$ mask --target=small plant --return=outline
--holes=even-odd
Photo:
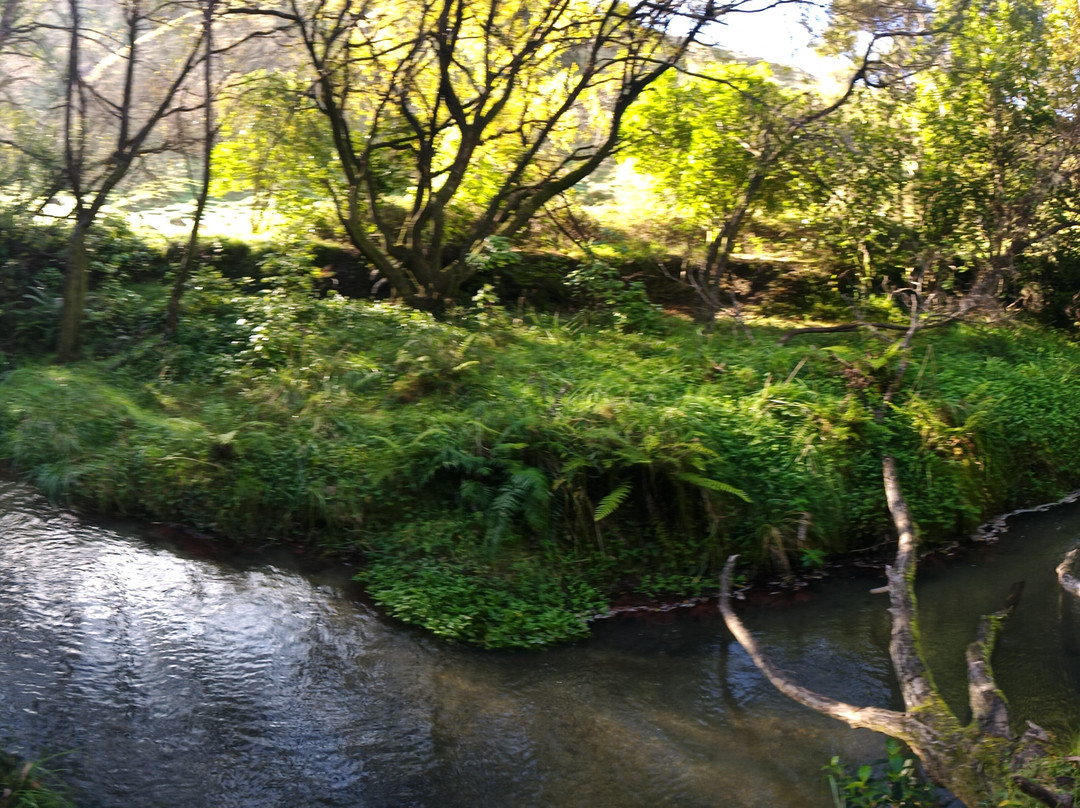
[[[478,325],[486,327],[494,327],[503,324],[507,320],[506,315],[500,304],[498,296],[494,286],[490,284],[484,284],[472,297],[472,310],[475,321]]]
[[[21,761],[12,756],[0,752],[0,808],[74,808],[75,803],[68,797],[57,783],[55,772],[44,767],[45,761]]]
[[[891,738],[886,741],[887,757],[876,766],[868,764],[861,766],[854,773],[835,756],[823,770],[835,808],[932,808],[938,804],[933,788],[921,780],[917,771],[915,758],[904,755],[904,749],[899,741]]]
[[[799,550],[800,557],[799,559],[800,563],[803,568],[818,569],[825,565],[826,557],[826,552],[821,548],[816,548],[804,547]]]
[[[567,275],[566,284],[574,293],[577,298],[585,302],[588,321],[602,326],[613,325],[626,332],[647,331],[658,326],[662,318],[662,312],[659,306],[650,302],[643,284],[639,281],[627,281],[610,265],[600,260],[593,259],[583,263]]]
[[[484,271],[495,272],[516,267],[520,262],[519,256],[513,249],[509,239],[499,236],[492,236],[487,238],[471,253],[466,258],[466,264],[478,271]]]

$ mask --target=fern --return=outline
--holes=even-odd
[[[622,503],[631,491],[631,484],[624,482],[618,486],[601,500],[596,509],[594,515],[594,521],[598,522],[610,516]]]
[[[741,499],[745,502],[750,503],[751,499],[745,492],[728,484],[703,476],[691,473],[679,473],[674,475],[676,479],[699,487],[718,492],[727,493],[735,496]]]
[[[530,528],[539,533],[548,522],[548,506],[550,498],[550,488],[547,477],[539,468],[524,466],[514,472],[493,500],[489,512],[489,527],[485,536],[485,545],[488,552],[493,554],[510,530],[513,518],[521,515]]]

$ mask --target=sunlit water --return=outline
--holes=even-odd
[[[53,765],[64,770],[82,805],[132,808],[360,806],[520,806],[797,808],[829,805],[819,769],[835,753],[858,763],[881,755],[880,737],[853,731],[791,703],[773,691],[714,616],[601,624],[588,642],[541,653],[489,653],[445,645],[384,618],[352,592],[343,569],[301,575],[287,561],[216,562],[184,556],[130,532],[79,520],[49,507],[21,486],[0,483],[0,729],[8,750],[37,756],[65,752]],[[1021,609],[1005,629],[995,667],[1019,720],[1030,718],[1061,732],[1080,728],[1080,611],[1056,592],[1051,568],[1080,533],[1080,507],[1018,520],[1006,542],[980,559],[926,572],[920,592],[925,632],[939,681],[959,704],[963,701],[961,649],[970,639],[978,612],[997,610],[1014,579],[1028,581]],[[746,619],[779,663],[810,687],[862,704],[892,705],[896,696],[888,674],[886,599],[867,593],[875,581],[830,581],[809,602],[753,611]]]

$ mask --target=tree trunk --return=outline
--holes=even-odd
[[[2,48],[11,35],[19,10],[20,0],[4,0],[4,6],[0,14],[0,48]]]
[[[84,313],[89,273],[89,264],[86,246],[86,234],[93,220],[78,216],[69,240],[69,249],[60,322],[60,330],[57,348],[57,362],[64,363],[72,361],[77,357],[79,348],[80,329]]]
[[[187,282],[197,258],[200,227],[208,197],[211,179],[211,162],[214,143],[212,71],[213,63],[213,20],[216,0],[207,0],[204,9],[204,38],[205,46],[204,77],[203,161],[201,182],[187,247],[176,275],[168,303],[165,332],[169,336],[175,334],[178,326],[180,302]]]

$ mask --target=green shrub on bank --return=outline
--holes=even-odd
[[[0,349],[24,352],[31,351],[42,353],[51,349],[55,343],[58,326],[63,276],[68,248],[69,224],[65,222],[44,225],[29,221],[27,216],[0,209]],[[165,275],[167,264],[161,252],[134,233],[122,219],[102,217],[89,232],[87,245],[91,275],[91,290],[87,304],[91,318],[107,309],[113,319],[110,324],[112,331],[127,326],[133,335],[140,330],[141,322],[132,323],[131,303],[138,297],[126,289],[126,284],[158,281]],[[118,346],[111,344],[104,348],[115,350]]]
[[[237,541],[299,541],[365,560],[365,584],[390,613],[446,636],[489,646],[526,646],[579,636],[605,597],[628,590],[673,597],[707,590],[729,552],[779,573],[841,551],[891,540],[880,483],[880,451],[886,447],[898,458],[914,513],[928,543],[964,534],[989,513],[1055,497],[1080,480],[1080,349],[1047,332],[1017,328],[937,332],[918,345],[909,389],[894,405],[885,427],[873,424],[870,401],[851,389],[837,350],[858,358],[878,349],[857,335],[817,335],[777,347],[775,328],[758,327],[755,343],[725,331],[703,336],[686,322],[664,317],[635,332],[543,315],[512,319],[480,295],[476,307],[443,319],[392,305],[314,297],[306,291],[303,263],[285,257],[257,287],[206,270],[194,279],[177,338],[133,337],[114,358],[64,367],[29,364],[8,373],[0,385],[0,457],[56,498],[108,511],[188,523]],[[155,289],[128,286],[96,315],[99,340],[110,322],[109,309],[158,311],[162,300]]]
[[[506,552],[497,562],[481,547],[463,514],[451,514],[443,517],[408,522],[380,537],[359,577],[371,595],[393,615],[445,638],[467,641],[487,648],[541,645],[587,636],[589,620],[607,607],[604,596],[558,558]]]

